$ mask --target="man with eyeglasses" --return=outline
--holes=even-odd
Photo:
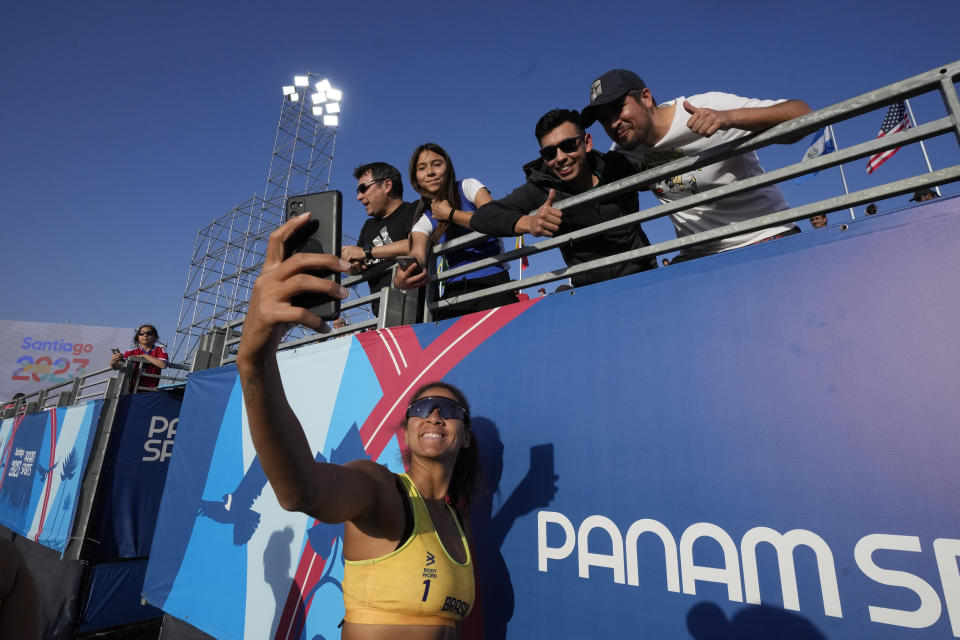
[[[604,74],[591,83],[590,104],[583,109],[582,119],[584,128],[598,120],[617,148],[622,149],[643,171],[686,156],[698,155],[706,149],[760,131],[810,112],[810,107],[800,100],[757,100],[724,93],[713,92],[683,97],[658,105],[643,80],[630,71],[615,69]],[[691,235],[787,209],[788,205],[775,184],[732,195],[671,214],[677,237]],[[664,177],[648,187],[663,204],[762,174],[763,170],[755,152],[749,152],[681,175]],[[786,223],[684,249],[671,262],[675,263],[800,232],[794,223]]]
[[[391,165],[381,162],[359,165],[352,174],[358,180],[357,199],[371,218],[365,222],[358,237],[358,246],[342,246],[341,257],[352,264],[351,272],[357,274],[375,266],[377,273],[367,281],[372,295],[391,283],[391,273],[388,269],[395,263],[394,258],[410,253],[406,243],[396,243],[408,237],[413,225],[417,205],[402,201],[403,187],[399,171]],[[375,302],[371,304],[374,315],[378,315],[379,305]]]
[[[635,191],[607,197],[590,203],[558,210],[553,203],[628,176],[635,172],[633,165],[622,154],[594,152],[591,136],[582,129],[578,112],[564,109],[555,109],[542,116],[535,127],[535,135],[540,145],[540,157],[523,166],[528,181],[506,196],[480,207],[470,220],[473,230],[492,235],[507,236],[527,233],[537,236],[562,235],[636,212],[638,208],[638,199]],[[568,267],[650,245],[640,223],[569,243],[559,248]],[[581,286],[657,267],[654,256],[572,275],[573,286]],[[535,215],[525,215],[535,210]]]

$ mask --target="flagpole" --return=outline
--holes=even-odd
[[[523,273],[524,269],[523,264],[524,257],[518,258],[517,268],[517,272],[518,280],[522,280],[524,275]],[[524,238],[523,234],[515,237],[515,249],[519,249],[525,246]],[[522,293],[522,288],[518,288],[517,291],[518,293]]]
[[[848,185],[846,179],[844,169],[842,163],[838,165],[840,171],[843,187],[844,187],[845,195],[849,195]],[[827,125],[828,128],[835,147],[838,151],[840,148],[832,125]],[[852,221],[856,219],[854,210],[851,206],[849,209]]]
[[[920,140],[920,146],[929,172],[932,172],[932,166],[927,153],[923,140]],[[918,124],[913,113],[912,108],[908,99],[903,99],[906,106],[913,126],[917,126]],[[938,197],[942,195],[938,186],[934,186],[934,189],[937,193]]]

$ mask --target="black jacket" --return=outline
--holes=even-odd
[[[515,224],[521,217],[540,207],[546,200],[550,188],[555,189],[557,202],[575,195],[564,190],[566,185],[547,169],[544,161],[539,158],[523,166],[528,181],[504,197],[480,207],[471,219],[471,226],[474,230],[491,235],[504,236],[514,235]],[[639,223],[566,244],[559,249],[567,265],[571,266],[603,257],[648,246],[649,242]],[[602,200],[565,209],[557,235],[565,234],[638,211],[638,194],[634,191],[607,197]],[[602,185],[627,177],[638,170],[619,152],[600,153],[592,151],[588,157]],[[581,286],[657,267],[655,255],[643,259],[607,267],[572,277],[574,286]]]

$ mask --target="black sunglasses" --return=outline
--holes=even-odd
[[[383,179],[373,179],[366,183],[362,183],[357,186],[357,193],[363,195],[369,188],[369,187],[378,182],[383,182],[386,178]]]
[[[553,160],[557,156],[558,149],[567,154],[575,152],[580,146],[582,139],[582,135],[561,140],[558,144],[542,147],[539,152],[542,159],[548,162]]]
[[[143,336],[157,335],[156,334],[156,333],[152,331],[142,331],[138,332],[138,335]]]
[[[449,398],[437,396],[429,396],[420,398],[415,401],[408,407],[406,415],[407,418],[413,417],[426,418],[432,413],[434,409],[438,409],[442,418],[462,420],[467,416],[467,409],[455,401]]]

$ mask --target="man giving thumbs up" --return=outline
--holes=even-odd
[[[630,175],[636,171],[631,162],[618,152],[602,153],[593,150],[592,137],[581,128],[579,112],[556,108],[541,117],[535,128],[535,134],[540,146],[539,157],[523,166],[528,181],[505,197],[480,207],[469,221],[473,229],[487,234],[503,236],[525,234],[552,237],[568,233],[636,212],[638,204],[636,191],[606,197],[598,201],[566,208],[560,201]],[[567,265],[572,266],[647,246],[649,242],[639,223],[630,225],[563,245],[560,250]],[[580,286],[656,267],[655,255],[571,275],[573,286]],[[555,200],[562,209],[554,206]]]
[[[758,100],[724,93],[712,92],[677,98],[658,106],[647,86],[637,75],[625,70],[612,70],[595,79],[590,88],[590,104],[583,110],[582,125],[588,127],[598,120],[617,147],[645,170],[687,156],[700,154],[704,149],[736,139],[808,113],[811,109],[801,100]],[[677,236],[682,237],[783,210],[788,207],[777,185],[769,185],[689,208],[671,215]],[[755,152],[749,152],[688,173],[664,177],[649,187],[663,204],[764,173]],[[796,225],[789,223],[709,242],[682,250],[672,263],[740,247],[798,232]]]

